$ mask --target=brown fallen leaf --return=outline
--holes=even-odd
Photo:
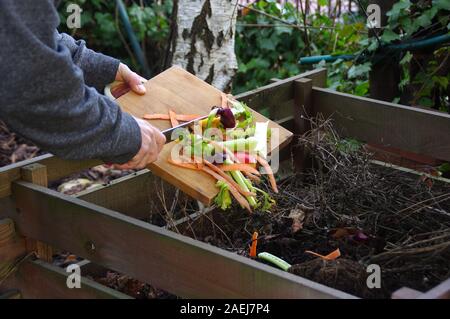
[[[295,233],[302,229],[303,229],[303,224],[305,217],[305,213],[302,209],[296,208],[291,210],[289,215],[287,216],[292,220],[291,229],[292,233]]]

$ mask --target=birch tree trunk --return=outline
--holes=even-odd
[[[174,2],[174,13],[176,13],[176,22],[172,31],[174,35],[171,47],[172,55],[172,64],[181,66],[191,73],[211,84],[221,90],[226,90],[230,88],[232,79],[237,69],[237,62],[235,54],[235,28],[237,9],[234,1],[226,0],[179,0]]]

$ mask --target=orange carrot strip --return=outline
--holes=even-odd
[[[246,199],[239,193],[239,191],[224,178],[207,167],[203,167],[203,171],[204,171],[212,176],[218,180],[220,180],[227,184],[228,188],[230,192],[240,205],[246,209],[251,213],[252,211],[250,206]]]
[[[218,168],[222,170],[223,171],[237,171],[248,172],[255,175],[260,175],[260,172],[258,171],[254,168],[246,164],[236,163],[234,164],[228,164],[218,165]]]
[[[172,127],[175,127],[179,125],[179,123],[177,119],[176,118],[176,113],[171,110],[169,110],[169,116]]]
[[[201,115],[191,114],[186,114],[188,115],[182,114],[176,114],[176,119],[179,121],[189,121],[194,120],[201,117]]]
[[[337,249],[325,256],[308,250],[304,252],[307,253],[308,253],[321,258],[328,261],[334,260],[341,256],[341,254],[339,248],[337,248]]]
[[[203,159],[203,163],[205,164],[212,170],[224,178],[228,183],[233,185],[242,195],[247,196],[256,196],[256,194],[251,192],[244,191],[231,177],[214,165],[205,159]]]
[[[194,170],[202,170],[196,164],[192,163],[183,162],[175,161],[170,158],[169,157],[167,161],[171,164],[177,166]]]
[[[228,99],[225,93],[221,92],[221,107],[224,108],[228,108]]]
[[[186,162],[188,163],[192,163],[198,167],[200,169],[202,169],[204,165],[201,158],[199,158],[195,156],[193,156],[193,159],[188,157],[184,155],[180,155],[180,158]]]
[[[170,118],[168,114],[163,114],[156,113],[152,114],[144,114],[142,118],[148,120],[169,120]]]
[[[257,250],[257,246],[258,232],[255,231],[252,236],[252,241],[249,253],[250,257],[255,258],[256,258],[257,254],[256,256]]]
[[[275,178],[270,166],[269,165],[266,160],[259,156],[256,156],[258,162],[263,166],[266,171],[266,172],[268,175],[270,183],[272,188],[275,193],[278,193],[278,190]]]
[[[257,176],[256,176],[249,172],[244,171],[243,174],[247,176],[246,177],[256,182],[260,182],[262,180]]]

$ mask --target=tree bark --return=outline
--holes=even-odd
[[[174,36],[172,43],[172,65],[178,65],[221,90],[230,90],[232,79],[236,72],[237,68],[237,63],[234,42],[236,17],[237,11],[235,3],[229,0],[179,0],[174,3],[176,15],[175,26],[173,26]]]

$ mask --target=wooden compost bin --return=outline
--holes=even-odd
[[[0,168],[0,230],[11,229],[10,237],[0,237],[0,263],[13,260],[35,249],[41,258],[34,260],[23,258],[17,268],[0,287],[0,292],[4,297],[49,298],[127,298],[127,296],[83,277],[81,289],[67,289],[66,283],[67,274],[64,269],[49,264],[52,247],[72,252],[97,265],[120,272],[184,298],[352,298],[356,297],[207,244],[178,234],[165,227],[159,227],[139,220],[147,216],[153,192],[152,183],[155,178],[147,169],[117,180],[102,187],[73,196],[62,194],[47,188],[47,183],[102,163],[98,161],[65,161],[51,155],[44,155],[36,158]],[[336,92],[325,88],[327,70],[319,69],[283,80],[275,80],[270,85],[236,96],[255,109],[296,133],[303,133],[308,128],[302,116],[305,111],[310,115],[321,113],[326,117],[332,117],[335,127],[343,137],[349,136],[362,141],[392,147],[450,162],[450,115]],[[420,292],[405,287],[394,293],[392,298],[448,298],[450,294],[450,279],[427,292]],[[293,157],[296,169],[303,169],[303,157],[301,153]],[[290,161],[289,150],[284,150],[280,159]],[[81,270],[88,269],[89,262],[84,261]]]

